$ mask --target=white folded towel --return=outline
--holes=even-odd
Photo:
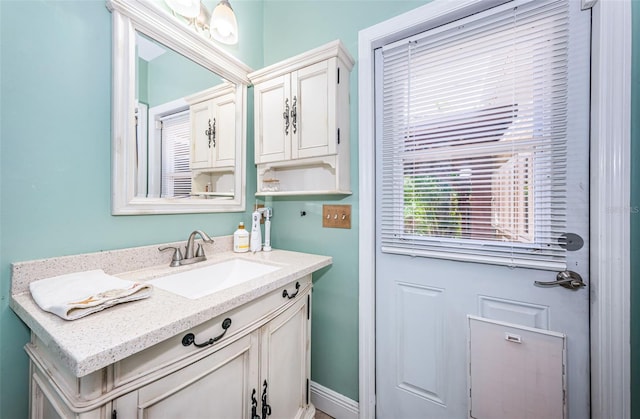
[[[55,314],[66,320],[72,320],[77,319],[120,303],[142,299],[149,297],[152,292],[152,285],[126,280],[105,274],[102,270],[93,270],[91,271],[79,272],[38,280],[30,283],[30,290],[33,298],[42,309]]]

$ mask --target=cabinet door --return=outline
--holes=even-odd
[[[258,382],[258,344],[259,332],[255,332],[169,375],[115,400],[113,405],[118,417],[155,419],[160,418],[241,418],[251,419],[252,391],[256,389],[256,394],[260,394],[257,388]],[[260,400],[256,397],[258,406]]]
[[[190,106],[191,130],[191,169],[201,169],[210,167],[211,163],[211,149],[212,145],[206,132],[209,128],[209,123],[213,124],[211,102],[207,101]]]
[[[336,112],[337,76],[337,60],[333,58],[301,69],[292,73],[292,101],[295,105],[295,122],[292,132],[292,158],[303,158],[336,154],[337,135]]]
[[[212,167],[235,167],[236,135],[236,115],[235,94],[228,94],[215,99],[214,105],[214,112],[216,125],[215,144],[213,148],[213,158]]]
[[[308,294],[302,296],[298,302],[262,328],[262,334],[261,383],[263,392],[266,381],[267,404],[271,407],[271,418],[301,418],[308,404],[308,394],[307,389],[310,370],[309,355],[310,339]]]
[[[292,104],[290,97],[290,79],[289,74],[254,85],[255,133],[255,163],[263,163],[286,160],[291,157],[291,145],[290,134],[292,129],[290,112]]]

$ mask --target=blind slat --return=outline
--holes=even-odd
[[[382,124],[381,239],[384,252],[478,261],[544,269],[564,269],[566,264],[562,238],[566,230],[566,186],[567,164],[569,10],[566,0],[525,2],[517,7],[501,6],[382,48]]]

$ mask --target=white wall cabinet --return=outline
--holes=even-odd
[[[257,164],[302,158],[337,154],[337,104],[335,97],[337,90],[337,58],[333,58],[255,85],[256,133],[255,159]]]
[[[258,195],[334,194],[350,194],[349,161],[349,77],[354,61],[340,41],[335,41],[316,49],[249,74],[254,86],[255,163],[258,169]],[[278,187],[273,190],[272,181],[277,181]]]
[[[84,377],[75,377],[69,372],[59,367],[60,363],[34,334],[27,348],[31,363],[31,418],[50,418],[104,419],[113,418],[146,418],[151,419],[185,417],[254,419],[255,414],[261,418],[313,418],[316,409],[309,402],[310,355],[310,305],[311,275],[307,275],[263,297],[208,321],[203,324]],[[197,347],[193,344],[184,345],[183,341],[188,332],[193,332],[193,343],[204,344],[210,337],[222,335],[214,344]],[[226,318],[231,320],[228,328],[223,327]]]
[[[187,100],[190,105],[191,137],[191,169],[209,169],[235,166],[236,120],[235,90],[232,85],[223,85],[200,93],[198,96],[192,96]]]
[[[239,126],[237,122],[236,109],[236,92],[234,86],[230,84],[223,84],[186,98],[190,108],[191,143],[190,156],[190,168],[192,172],[192,194],[207,196],[234,196],[234,174],[236,162],[236,145]]]

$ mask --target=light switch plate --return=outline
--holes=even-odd
[[[338,228],[351,229],[351,205],[323,205],[323,227],[328,228]]]

